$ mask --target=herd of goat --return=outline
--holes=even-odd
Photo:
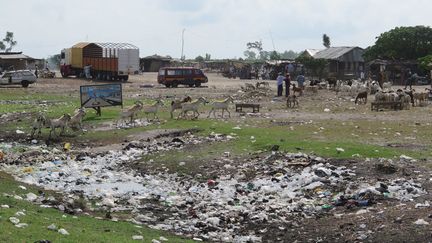
[[[402,102],[402,109],[408,109],[412,106],[418,106],[427,101],[431,93],[431,89],[426,88],[424,92],[419,92],[413,89],[408,90],[404,89],[392,90],[392,83],[385,83],[381,86],[375,81],[364,81],[356,80],[344,81],[338,80],[332,85],[328,82],[307,81],[304,88],[296,87],[293,83],[293,93],[286,98],[287,106],[289,108],[298,106],[298,95],[303,96],[303,90],[309,93],[317,93],[318,89],[328,89],[335,90],[337,95],[342,95],[355,97],[355,104],[367,103],[368,94],[375,96],[375,102]],[[39,113],[33,121],[31,137],[37,132],[39,136],[43,128],[50,128],[49,138],[53,135],[58,136],[55,129],[61,129],[60,136],[64,133],[67,127],[76,130],[82,131],[82,121],[86,113],[84,108],[76,109],[73,115],[63,114],[60,118],[54,119],[49,119],[43,114]],[[141,101],[137,101],[131,106],[120,111],[119,118],[115,124],[117,126],[128,123],[134,126],[137,117],[140,112],[144,114],[149,122],[150,115],[155,120],[159,120],[157,114],[159,110],[164,104],[160,97],[152,105],[144,105]],[[203,96],[193,101],[189,95],[184,98],[172,100],[170,106],[170,117],[174,119],[174,111],[181,110],[176,119],[185,119],[190,118],[195,119],[199,117],[198,107],[208,102]],[[234,102],[233,98],[230,96],[224,100],[212,102],[210,110],[207,117],[209,118],[212,113],[216,119],[216,111],[221,111],[223,118],[225,110],[230,118],[229,104]],[[259,82],[254,85],[246,83],[244,90],[248,91],[261,88],[269,89],[269,82]],[[192,117],[188,115],[192,112]]]

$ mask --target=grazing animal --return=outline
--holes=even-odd
[[[208,119],[213,111],[213,113],[214,117],[216,118],[215,112],[217,111],[215,110],[222,110],[222,118],[224,117],[224,113],[225,109],[228,113],[228,114],[230,118],[230,113],[228,109],[229,105],[229,103],[234,101],[232,97],[230,95],[229,97],[225,99],[222,101],[216,101],[211,104],[212,107],[208,115]]]
[[[337,79],[334,77],[330,77],[325,80],[328,82],[329,89],[333,89],[336,88],[337,84]]]
[[[426,92],[415,92],[415,90],[413,90],[413,94],[414,104],[417,106],[424,102],[428,100],[428,93]]]
[[[191,111],[193,112],[195,120],[199,115],[198,108],[200,104],[203,104],[207,102],[205,98],[204,97],[200,97],[200,98],[196,100],[189,103],[183,103],[182,106],[181,112],[178,117],[178,119],[181,117],[185,118],[188,112]]]
[[[158,115],[157,117],[157,113],[159,109],[159,108],[163,106],[163,104],[162,100],[158,99],[157,98],[156,103],[152,104],[154,105],[147,106],[143,106],[143,108],[142,109],[147,118],[147,121],[149,121],[148,116],[149,114],[153,114],[153,119],[156,119],[156,117],[159,121]]]
[[[134,105],[120,112],[120,117],[116,124],[117,125],[120,120],[123,121],[127,118],[130,118],[130,123],[135,124],[134,119],[137,112],[143,108],[143,105],[141,101],[136,101]]]
[[[182,100],[174,100],[171,102],[171,106],[170,113],[171,118],[173,118],[173,112],[178,109],[181,109],[182,108],[182,104],[185,103],[193,101],[191,100],[193,99],[189,96],[186,97]]]
[[[258,82],[256,83],[256,87],[257,89],[262,87],[267,88],[269,87],[269,83],[265,81],[261,81],[263,82]]]
[[[33,138],[36,131],[38,131],[38,136],[40,136],[42,132],[42,129],[45,125],[47,121],[47,119],[44,114],[40,113],[38,113],[32,124],[32,129],[31,138]]]
[[[357,102],[361,103],[359,102],[362,101],[362,103],[366,104],[367,103],[367,99],[368,93],[367,91],[363,91],[363,92],[358,93],[355,100],[355,104],[359,103]]]
[[[297,96],[295,95],[289,95],[287,98],[287,106],[288,108],[292,108],[296,106],[298,107],[299,105],[297,98]]]
[[[292,88],[294,95],[296,92],[300,95],[298,96],[302,96],[303,92],[303,89],[299,87],[295,87],[297,86],[294,84],[292,84],[293,88]]]
[[[61,135],[63,135],[68,122],[70,121],[71,117],[70,115],[66,113],[59,118],[55,119],[50,119],[48,122],[49,126],[51,130],[50,131],[49,137],[51,137],[51,135],[53,132],[56,137],[57,135],[55,131],[56,128],[61,128],[60,136]]]
[[[82,120],[86,114],[85,108],[82,107],[82,108],[77,109],[74,114],[71,118],[69,122],[68,121],[68,126],[74,130],[76,130],[78,129],[82,131]]]

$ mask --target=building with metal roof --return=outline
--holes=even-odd
[[[0,69],[3,70],[14,70],[31,69],[35,69],[35,65],[37,65],[40,61],[41,63],[41,59],[32,58],[32,57],[22,54],[22,52],[0,52]]]

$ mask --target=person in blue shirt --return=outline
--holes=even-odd
[[[282,96],[283,88],[283,84],[285,77],[283,76],[281,72],[279,72],[277,78],[277,96]]]
[[[298,75],[297,79],[298,85],[298,87],[304,89],[304,86],[305,78],[303,74],[299,74],[301,75]]]

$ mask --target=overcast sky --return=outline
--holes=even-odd
[[[69,47],[80,41],[111,42],[127,42],[140,47],[140,57],[156,54],[181,57],[181,33],[185,28],[185,43],[184,52],[187,58],[191,58],[208,53],[214,58],[225,58],[242,57],[247,42],[262,40],[265,50],[273,50],[272,37],[276,51],[292,50],[299,51],[308,48],[322,48],[322,33],[330,36],[332,46],[355,46],[366,47],[373,44],[376,36],[397,26],[432,25],[432,1],[428,0],[282,0],[102,0],[3,0],[1,4],[0,17],[0,35],[4,37],[5,31],[13,31],[18,45],[13,49],[37,58],[43,58],[60,52],[62,48]]]

